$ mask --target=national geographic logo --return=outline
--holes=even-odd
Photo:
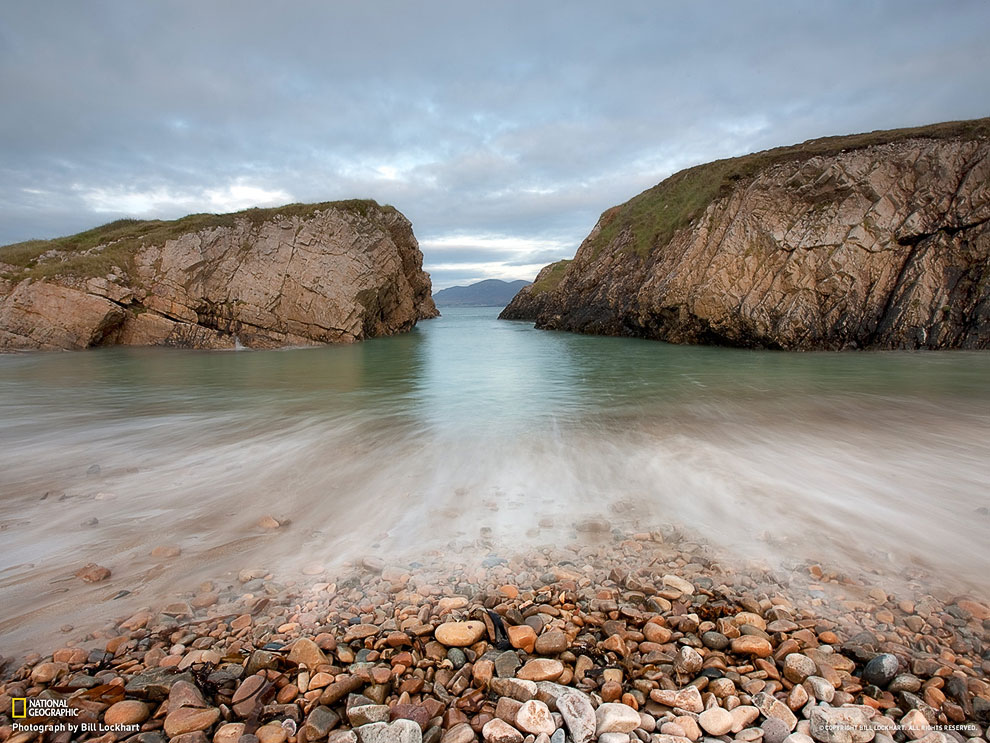
[[[63,699],[41,698],[13,698],[11,718],[16,719],[37,718],[68,718],[75,717],[79,714],[79,710],[69,706],[68,701]]]

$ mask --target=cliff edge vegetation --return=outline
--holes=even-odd
[[[987,348],[990,338],[990,118],[863,134],[824,138],[685,169],[621,205],[606,210],[569,265],[552,264],[505,309],[502,318],[534,320],[539,327],[601,334],[638,336],[672,342],[791,349],[896,348]]]

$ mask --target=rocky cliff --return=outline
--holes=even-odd
[[[990,118],[911,129],[823,139],[690,168],[602,215],[570,264],[550,266],[503,311],[502,318],[535,320],[539,327],[614,335],[631,335],[673,342],[790,349],[898,348],[990,348]]]
[[[417,320],[436,316],[429,276],[422,269],[422,256],[408,220],[394,208],[369,201],[347,201],[252,210],[226,215],[195,215],[171,222],[123,220],[72,237],[49,241],[32,241],[0,248],[0,350],[73,349],[115,344],[229,348],[239,344],[254,348],[348,342],[410,330]]]

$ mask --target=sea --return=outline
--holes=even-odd
[[[652,341],[536,330],[531,323],[497,320],[499,308],[440,308],[443,314],[408,333],[349,345],[262,351],[198,351],[162,348],[118,348],[0,355],[0,636],[14,647],[71,622],[78,624],[140,606],[246,568],[288,571],[376,556],[385,560],[441,559],[455,548],[489,556],[594,538],[595,534],[665,532],[712,545],[726,557],[790,569],[865,570],[879,581],[926,581],[959,593],[990,590],[990,353],[973,351],[801,353],[671,345]],[[90,561],[111,569],[111,581],[89,586],[72,575]],[[163,560],[149,553],[161,545],[181,548],[181,556]],[[281,524],[276,530],[258,525],[266,516]]]

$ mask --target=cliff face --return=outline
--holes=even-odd
[[[406,331],[420,319],[437,316],[428,275],[422,269],[422,256],[408,220],[396,210],[365,200],[248,211],[230,215],[197,215],[173,222],[119,222],[70,238],[42,243],[34,241],[0,249],[0,350],[75,349],[112,344],[179,346],[197,348],[229,348],[239,344],[255,348],[345,342]]]
[[[539,327],[615,335],[632,335],[674,342],[793,349],[892,348],[990,348],[990,119],[923,128],[826,139],[702,166],[682,172],[619,207],[607,210],[552,288],[535,297],[523,290],[502,315],[508,319],[534,319]]]
[[[559,283],[571,261],[566,259],[545,266],[539,273],[532,284],[522,287],[500,314],[498,319],[519,320],[536,320],[549,305],[549,301],[552,295],[552,291]]]

